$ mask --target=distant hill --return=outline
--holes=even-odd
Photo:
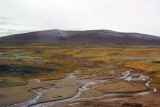
[[[54,29],[55,30],[50,30],[33,32],[20,34],[12,35],[1,37],[0,38],[0,42],[2,46],[2,44],[9,45],[18,45],[37,44],[43,44],[50,45],[56,42],[62,41],[69,42],[75,42],[94,43],[110,43],[119,44],[138,45],[160,45],[160,37],[145,34],[135,33],[129,33],[119,32],[108,30],[96,30],[78,31],[66,31]]]

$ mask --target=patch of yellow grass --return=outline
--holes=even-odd
[[[52,72],[46,73],[41,73],[37,75],[33,76],[26,76],[27,79],[32,78],[54,79],[61,78],[65,76],[65,73],[73,72],[75,70],[80,68],[84,68],[93,69],[92,72],[96,72],[98,67],[99,71],[103,71],[104,69],[103,67],[99,69],[98,64],[103,63],[112,63],[118,65],[120,65],[126,67],[130,67],[130,68],[143,70],[147,75],[157,78],[153,80],[153,83],[160,83],[160,82],[156,79],[160,77],[160,64],[158,63],[153,63],[152,61],[140,60],[134,60],[118,59],[114,59],[102,60],[106,58],[117,57],[123,58],[132,57],[160,57],[160,46],[130,46],[122,45],[120,46],[111,44],[109,45],[85,45],[85,46],[80,44],[74,45],[71,44],[67,46],[68,45],[62,45],[59,43],[55,46],[33,46],[7,47],[2,47],[5,49],[0,49],[1,53],[2,52],[21,53],[30,56],[34,56],[43,57],[44,59],[48,59],[48,62],[42,62],[15,60],[0,59],[0,64],[19,64],[35,66],[53,68],[57,69],[56,70]],[[79,62],[81,61],[87,62],[92,62],[96,64],[93,66],[86,65],[82,63]]]

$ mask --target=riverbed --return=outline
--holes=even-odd
[[[149,85],[152,80],[150,77],[144,75],[143,72],[138,71],[127,68],[120,68],[116,66],[110,64],[108,65],[104,65],[111,69],[101,72],[87,72],[93,70],[91,69],[78,69],[74,71],[71,73],[66,74],[66,77],[58,80],[42,81],[38,79],[29,80],[29,82],[27,86],[12,87],[5,89],[0,89],[0,92],[4,92],[2,93],[7,97],[3,98],[0,98],[0,104],[3,106],[8,105],[8,107],[26,107],[30,106],[31,107],[57,107],[72,106],[70,107],[79,106],[77,107],[89,106],[93,107],[98,105],[111,106],[120,106],[124,103],[126,102],[135,103],[139,103],[143,105],[147,105],[151,104],[144,101],[152,101],[153,99],[158,97],[153,93],[157,93],[157,89]],[[9,102],[7,102],[7,99],[13,99]],[[9,92],[11,93],[7,95],[6,95],[7,92]],[[11,90],[13,90],[14,94],[12,92]]]

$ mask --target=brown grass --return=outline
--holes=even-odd
[[[128,46],[108,45],[101,45],[85,46],[79,45],[71,47],[72,46],[68,46],[60,45],[60,44],[56,46],[28,46],[22,47],[24,46],[18,47],[0,47],[0,52],[4,52],[19,53],[24,54],[28,56],[34,56],[43,57],[44,59],[48,59],[48,62],[40,62],[30,61],[16,60],[0,59],[0,64],[19,64],[37,66],[42,67],[55,68],[56,70],[52,72],[46,73],[43,72],[39,74],[33,76],[29,75],[23,77],[22,79],[38,78],[49,79],[55,79],[62,78],[66,75],[65,74],[73,71],[80,68],[85,68],[94,69],[91,71],[96,71],[98,67],[99,71],[103,71],[105,68],[99,66],[99,64],[110,63],[112,63],[118,65],[135,69],[139,69],[144,71],[145,74],[149,76],[154,77],[152,83],[156,84],[160,84],[159,78],[160,76],[160,63],[152,61],[144,60],[137,60],[117,59],[112,59],[104,60],[104,58],[117,57],[121,58],[132,57],[160,57],[160,46]],[[90,65],[86,65],[85,63],[91,63]]]

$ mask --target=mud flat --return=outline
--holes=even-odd
[[[101,92],[108,93],[115,93],[113,92],[120,93],[125,93],[129,92],[127,93],[131,92],[146,91],[147,89],[147,87],[143,86],[139,86],[135,84],[132,84],[126,81],[121,80],[121,81],[116,82],[112,82],[112,85],[111,83],[107,83],[98,85],[95,89]]]
[[[0,89],[0,92],[7,97],[1,98],[0,102],[1,106],[9,105],[9,107],[29,107],[27,106],[34,107],[54,107],[52,106],[59,107],[69,106],[74,107],[81,107],[86,106],[90,107],[99,106],[112,106],[110,107],[120,106],[126,102],[136,103],[140,103],[143,105],[147,105],[145,106],[151,105],[150,102],[154,102],[152,98],[159,98],[153,93],[157,93],[157,89],[149,85],[152,80],[150,77],[145,76],[141,73],[134,72],[134,70],[128,69],[127,68],[117,71],[117,70],[116,66],[110,68],[110,70],[102,72],[89,72],[87,75],[87,71],[92,71],[87,69],[84,73],[84,69],[80,69],[76,70],[71,73],[67,74],[65,78],[59,80],[43,81],[37,79],[31,80],[30,80],[28,85],[24,86],[6,88],[4,89]],[[13,92],[14,93],[6,94],[9,92]],[[8,99],[11,99],[9,103]],[[15,90],[15,92],[13,91],[11,90]],[[160,103],[156,103],[157,105]],[[141,102],[139,101],[144,100]],[[148,101],[147,103],[145,102]]]
[[[93,79],[81,80],[82,83],[86,82],[85,83],[82,87],[78,89],[77,93],[73,96],[71,97],[54,100],[52,100],[31,105],[32,106],[41,106],[39,107],[48,106],[68,106],[68,105],[72,106],[77,105],[82,106],[83,102],[92,101],[110,102],[120,100],[134,96],[144,95],[155,92],[157,91],[153,89],[151,90],[147,88],[150,88],[148,84],[150,80],[146,80],[146,86],[141,84],[135,87],[135,84],[134,84],[130,82],[132,79],[130,76],[130,71],[124,71],[126,72],[122,72],[122,76],[120,77],[115,78],[114,80],[117,81],[110,89],[104,89],[107,88],[111,85],[104,87],[102,87],[106,85],[105,83],[109,84],[112,84],[111,80],[109,83],[108,82],[104,80],[98,80],[98,81]],[[140,80],[138,79],[143,77],[141,76],[136,79],[135,78],[132,80]],[[108,90],[107,94],[102,90]],[[146,77],[144,77],[148,79],[150,78]],[[145,80],[144,78],[141,80]],[[100,85],[100,86],[97,85],[101,84]],[[129,86],[128,87],[128,88],[125,87]]]
[[[41,97],[40,100],[37,102],[43,102],[47,101],[60,99],[67,98],[71,96],[75,96],[74,95],[77,91],[79,87],[77,86],[71,86],[67,87],[64,87],[56,88],[53,90],[51,90],[47,92],[44,94],[43,95],[42,99]]]
[[[2,106],[11,105],[19,102],[23,102],[36,96],[36,93],[31,91],[33,89],[39,87],[51,86],[53,84],[57,83],[57,80],[48,81],[44,81],[38,82],[36,80],[33,79],[28,81],[29,83],[27,85],[23,86],[10,87],[6,88],[1,88],[0,91],[0,95],[3,97],[0,97],[0,106]]]

